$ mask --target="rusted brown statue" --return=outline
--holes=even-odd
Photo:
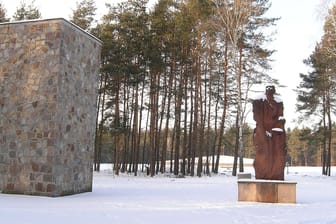
[[[253,142],[256,150],[256,154],[254,164],[256,179],[284,180],[284,174],[286,151],[286,135],[284,127],[285,121],[283,117],[283,101],[277,96],[275,96],[275,86],[266,86],[266,92],[253,100],[253,111],[254,119],[256,122],[256,127],[254,130]]]

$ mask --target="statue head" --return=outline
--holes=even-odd
[[[268,100],[273,99],[273,95],[275,94],[275,87],[273,85],[269,85],[267,86],[266,87],[266,96]]]

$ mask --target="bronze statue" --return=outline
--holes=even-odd
[[[255,171],[256,179],[284,180],[284,174],[286,151],[286,135],[284,127],[285,121],[283,117],[283,101],[277,96],[275,96],[275,87],[271,85],[266,87],[266,92],[253,100],[253,116],[256,123],[256,127],[254,130],[253,140],[256,151],[255,159],[253,164]]]

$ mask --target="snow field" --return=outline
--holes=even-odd
[[[308,224],[319,223],[336,223],[336,193],[335,189],[336,181],[336,176],[327,177],[320,175],[321,167],[289,167],[285,180],[297,182],[297,204],[279,204],[244,202],[237,202],[237,178],[232,176],[228,171],[224,171],[217,175],[212,176],[177,178],[167,175],[160,175],[153,177],[149,177],[142,174],[136,177],[132,175],[124,174],[116,177],[112,172],[111,165],[104,165],[102,171],[94,174],[93,192],[63,197],[53,198],[32,196],[0,194],[0,223],[9,224],[37,224],[41,223],[56,224],[78,223],[85,224],[93,223],[102,224],[175,224],[240,223],[303,223]],[[247,167],[245,171],[253,173],[252,167]]]

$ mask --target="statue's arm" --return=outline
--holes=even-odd
[[[263,109],[263,101],[261,100],[254,100],[252,104],[253,104],[253,118],[256,122],[257,124],[262,125],[263,121],[264,112]]]

